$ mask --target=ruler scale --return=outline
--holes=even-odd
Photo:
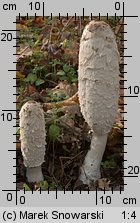
[[[0,158],[0,222],[24,222],[31,222],[34,220],[37,222],[85,222],[136,222],[140,222],[140,194],[139,196],[140,180],[139,123],[139,113],[140,109],[139,98],[140,79],[139,74],[139,51],[140,17],[139,13],[140,3],[138,0],[134,1],[115,1],[110,0],[102,1],[91,0],[76,2],[72,0],[68,2],[64,1],[46,1],[41,0],[37,1],[28,1],[20,2],[16,0],[12,2],[9,0],[5,1],[1,0],[0,5],[0,28],[1,38],[0,42],[1,76],[0,101],[1,101],[0,110],[1,153]],[[124,69],[120,73],[124,75],[124,79],[120,81],[120,89],[124,91],[124,96],[119,96],[124,99],[124,103],[119,105],[124,107],[124,117],[121,121],[125,124],[122,130],[124,130],[124,141],[122,145],[124,148],[124,165],[122,168],[124,181],[116,192],[112,186],[111,191],[102,190],[101,192],[96,186],[95,191],[91,191],[89,186],[85,192],[80,188],[77,192],[72,188],[68,192],[65,187],[60,192],[57,186],[53,192],[49,187],[46,191],[42,191],[41,186],[38,191],[30,190],[32,191],[20,190],[16,186],[18,151],[16,148],[16,136],[19,134],[15,132],[18,126],[16,122],[19,111],[16,107],[17,104],[16,99],[17,94],[16,89],[21,86],[16,86],[16,71],[20,71],[16,67],[17,63],[15,57],[21,55],[16,52],[20,46],[15,43],[19,40],[18,33],[21,31],[16,29],[16,24],[19,24],[23,15],[28,20],[30,16],[34,16],[35,20],[38,16],[42,16],[43,20],[49,15],[52,20],[54,16],[59,19],[64,15],[68,21],[69,16],[73,16],[76,21],[80,15],[83,21],[87,15],[92,21],[95,15],[102,21],[102,16],[106,16],[107,20],[113,15],[116,20],[119,15],[123,20],[122,25],[124,28],[123,32],[124,38],[120,40],[124,45],[121,49],[125,53],[119,57],[125,61],[121,64]]]

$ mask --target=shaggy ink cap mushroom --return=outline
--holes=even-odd
[[[118,105],[119,87],[119,53],[118,51],[114,33],[113,32],[108,24],[102,21],[91,21],[85,28],[82,35],[80,43],[79,55],[78,82],[78,92],[81,111],[85,120],[93,131],[90,149],[85,158],[83,165],[81,168],[80,180],[84,182],[82,183],[88,184],[100,178],[100,165],[105,148],[108,134],[112,127],[115,120]]]
[[[45,148],[46,142],[45,137],[46,139],[45,124],[44,113],[42,108],[41,108],[40,104],[34,101],[27,101],[22,107],[19,114],[20,118],[20,133],[21,149],[23,157],[25,168],[26,166],[26,175],[28,182],[38,182],[43,181],[43,176],[41,168],[41,164],[44,162]]]

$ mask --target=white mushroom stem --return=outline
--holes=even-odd
[[[100,178],[101,177],[100,168],[100,164],[102,160],[102,158],[105,148],[107,140],[107,138],[108,134],[103,135],[99,136],[100,135],[93,134],[91,142],[90,149],[87,154],[85,158],[83,166],[81,168],[81,173],[79,178],[84,184],[88,184],[89,185],[93,180],[93,182]]]
[[[37,166],[39,167],[26,167],[26,176],[28,180],[28,182],[40,182],[44,180],[42,172],[41,166]]]
[[[45,138],[46,138],[45,127],[45,122],[43,109],[41,108],[40,104],[34,101],[29,101],[23,105],[20,111],[20,131],[21,149],[23,157],[24,164],[26,168],[26,175],[28,182],[38,182],[43,181],[43,176],[41,168],[41,164],[44,162],[45,148],[46,143]]]
[[[116,42],[115,40],[115,36],[109,25],[102,21],[91,21],[85,28],[82,35],[80,43],[79,55],[78,84],[78,92],[81,111],[85,120],[93,131],[93,135],[91,143],[90,150],[86,155],[85,160],[81,169],[80,180],[82,180],[84,184],[89,184],[101,177],[100,170],[100,163],[106,146],[107,136],[111,129],[115,121],[117,110],[118,105],[119,85],[118,74],[119,76],[119,55]]]

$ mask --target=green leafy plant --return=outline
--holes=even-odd
[[[101,167],[103,167],[103,169],[110,169],[111,167],[111,169],[116,167],[116,163],[112,160],[107,160],[103,162],[101,162]]]
[[[64,100],[68,98],[64,93],[62,93],[58,95],[51,92],[49,92],[48,94],[49,98],[50,96],[51,102],[56,102]]]
[[[120,158],[121,157],[117,154],[115,154],[111,155],[107,160],[101,162],[101,167],[104,169],[112,169],[116,167],[118,162]]]
[[[63,146],[62,144],[63,151],[64,149],[64,154],[66,155],[70,153],[70,151],[65,144]]]
[[[43,182],[38,183],[40,184],[34,185],[36,186],[35,191],[41,190],[39,189],[42,188],[40,189],[44,191],[48,189],[48,185],[47,181],[43,181]],[[31,189],[25,182],[23,185],[23,188],[25,188],[25,191],[31,191]]]
[[[52,76],[55,81],[56,79],[57,75],[56,77],[57,73],[57,66],[62,64],[61,63],[59,60],[55,59],[53,60],[51,60],[53,61],[49,63],[52,65]]]
[[[57,110],[58,112],[57,108],[54,108],[52,109],[53,113],[53,125],[52,123],[49,127],[49,135],[51,142],[52,140],[53,146],[53,163],[54,165],[55,153],[55,143],[60,133],[60,129],[56,122],[57,120]]]
[[[38,191],[41,187],[42,190],[47,190],[48,189],[48,185],[47,181],[42,181],[44,182],[40,182],[39,188]]]
[[[49,134],[50,138],[54,143],[56,141],[57,137],[58,137],[60,132],[60,128],[55,124],[51,124],[49,128]]]
[[[26,184],[24,182],[23,187],[24,189],[25,187],[25,191],[31,191],[30,187]]]
[[[49,184],[49,188],[52,190],[56,190],[56,187],[58,190],[62,190],[64,188],[62,186],[58,185],[54,182],[53,182]]]
[[[33,72],[28,74],[28,76],[23,80],[27,83],[31,83],[32,85],[39,86],[43,84],[44,83],[45,83],[44,79],[40,78],[42,73],[45,66],[38,66],[37,68],[37,66],[31,71]]]
[[[66,80],[70,83],[77,82],[77,78],[75,74],[76,74],[76,72],[73,67],[70,66],[66,64],[63,65],[63,70],[58,71],[57,74],[59,76],[60,80]]]
[[[20,135],[20,128],[18,126],[16,129],[16,134],[19,135]]]

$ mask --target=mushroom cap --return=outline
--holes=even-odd
[[[38,103],[34,101],[27,101],[22,107],[19,114],[20,118],[20,131],[21,149],[25,166],[30,168],[31,167],[35,167],[39,166],[44,162],[45,148],[46,143],[45,139],[46,137],[45,128],[45,124],[44,113],[39,103]]]
[[[100,135],[106,134],[110,131],[115,120],[117,109],[118,104],[119,88],[119,78],[118,80],[119,72],[119,55],[116,42],[115,40],[115,36],[109,25],[102,21],[91,21],[85,28],[82,35],[80,43],[79,58],[79,64],[78,75],[79,81],[78,92],[81,110],[85,120],[93,131],[97,134]]]

